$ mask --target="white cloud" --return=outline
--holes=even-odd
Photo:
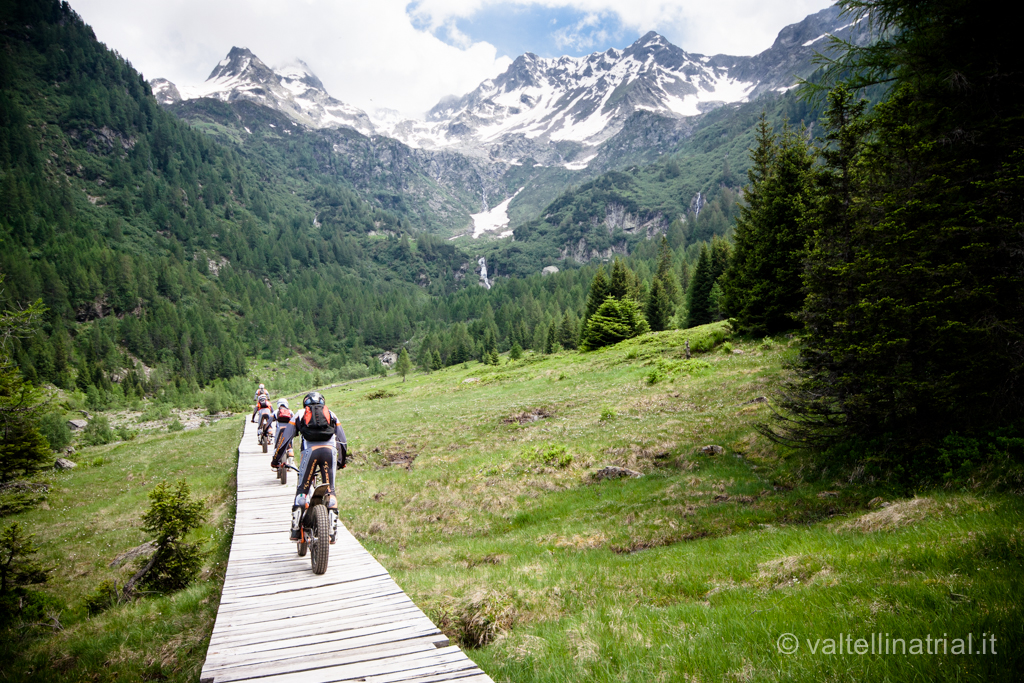
[[[444,94],[461,94],[503,71],[512,60],[497,54],[494,46],[459,35],[452,22],[449,34],[458,47],[449,45],[428,31],[416,29],[406,11],[407,0],[304,0],[287,2],[283,0],[165,0],[161,2],[139,2],[135,0],[72,0],[74,9],[94,28],[98,38],[127,58],[148,79],[161,76],[179,84],[200,84],[233,46],[247,47],[271,67],[301,59],[319,76],[332,96],[365,109],[388,107],[413,115],[432,107]]]
[[[638,35],[655,29],[688,52],[754,54],[770,46],[780,28],[828,5],[827,0],[619,0],[421,0],[412,4],[405,0],[74,0],[72,5],[95,30],[100,39],[129,59],[147,78],[164,77],[181,84],[199,84],[234,45],[247,47],[272,66],[302,59],[314,70],[334,97],[365,109],[388,107],[411,115],[427,110],[446,94],[462,94],[501,72],[516,55],[498,55],[495,47],[485,42],[475,42],[456,27],[456,20],[470,17],[488,4],[503,3],[550,8],[569,8],[585,14],[576,24],[552,29],[557,44],[585,51],[606,39],[600,20],[615,15],[624,29]]]
[[[553,33],[555,43],[560,49],[569,48],[574,52],[589,51],[606,44],[610,37],[609,32],[601,27],[605,24],[607,15],[601,15],[594,13],[590,13],[576,23],[559,29]]]

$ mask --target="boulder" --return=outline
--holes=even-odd
[[[559,267],[552,265],[544,267],[541,271],[542,275],[547,275],[554,274],[559,272]]]
[[[73,431],[84,429],[88,425],[88,421],[84,419],[74,419],[68,421],[68,427]]]
[[[627,477],[631,477],[635,478],[643,476],[642,473],[631,470],[627,468],[616,466],[606,466],[591,474],[590,478],[595,481],[607,479],[617,479]]]
[[[724,448],[718,445],[707,445],[700,448],[700,452],[706,455],[719,455],[724,454],[725,450]]]
[[[54,468],[58,470],[70,470],[78,466],[75,462],[68,460],[64,458],[57,458],[54,464]]]

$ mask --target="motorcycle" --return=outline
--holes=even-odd
[[[268,447],[272,440],[272,436],[270,430],[271,421],[268,415],[264,415],[260,419],[257,436],[258,444],[261,445],[264,453],[268,453]]]
[[[332,535],[336,534],[337,522],[337,514],[327,509],[326,500],[329,490],[328,482],[318,482],[310,495],[310,502],[301,519],[301,540],[297,542],[297,552],[299,557],[305,557],[308,551],[311,559],[312,571],[316,574],[322,574],[326,572],[328,564],[330,541]],[[297,468],[290,466],[288,467],[298,472]]]
[[[298,471],[294,466],[294,459],[292,453],[292,449],[288,449],[287,455],[283,462],[277,467],[277,477],[282,485],[287,485],[288,470],[291,469]]]

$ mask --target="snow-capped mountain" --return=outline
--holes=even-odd
[[[466,152],[488,152],[493,158],[496,147],[507,147],[511,139],[535,143],[576,142],[592,148],[616,134],[635,111],[651,111],[671,117],[691,117],[726,104],[748,101],[767,91],[783,91],[795,86],[798,77],[810,74],[814,53],[824,48],[829,35],[848,36],[852,26],[840,20],[838,8],[831,7],[783,29],[771,48],[754,57],[708,56],[683,51],[655,32],[649,32],[624,50],[611,49],[579,58],[544,59],[529,53],[521,56],[499,77],[487,81],[460,98],[447,98],[429,111],[424,122],[403,122],[380,131],[416,147],[457,147]]]
[[[272,70],[247,48],[233,47],[226,57],[216,66],[203,84],[191,87],[178,86],[162,78],[153,79],[150,83],[158,102],[166,106],[180,101],[206,97],[228,102],[249,100],[282,112],[297,122],[310,128],[329,128],[348,127],[365,134],[372,134],[376,131],[365,112],[331,97],[322,84],[303,61]]]
[[[813,71],[812,57],[825,46],[828,35],[849,36],[852,26],[840,19],[838,7],[831,7],[783,29],[771,48],[753,57],[709,56],[686,52],[652,31],[623,50],[613,49],[578,58],[547,59],[528,53],[517,58],[501,76],[485,81],[465,96],[445,98],[420,120],[403,120],[393,112],[384,110],[370,114],[332,98],[305,64],[272,70],[247,49],[234,47],[203,84],[192,88],[178,87],[162,78],[150,82],[159,101],[166,106],[185,99],[210,97],[229,102],[246,99],[271,107],[309,128],[352,128],[366,135],[383,135],[423,150],[448,150],[491,161],[514,165],[527,156],[544,165],[556,164],[581,170],[596,156],[598,146],[621,131],[632,114],[643,110],[674,118],[693,117],[723,105],[748,101],[767,91],[783,91],[795,86],[797,78]],[[561,142],[578,146],[570,162],[563,160]]]

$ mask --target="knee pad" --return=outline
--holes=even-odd
[[[304,509],[307,507],[307,496],[304,494],[297,494],[295,498],[294,505],[296,507],[300,507]]]

